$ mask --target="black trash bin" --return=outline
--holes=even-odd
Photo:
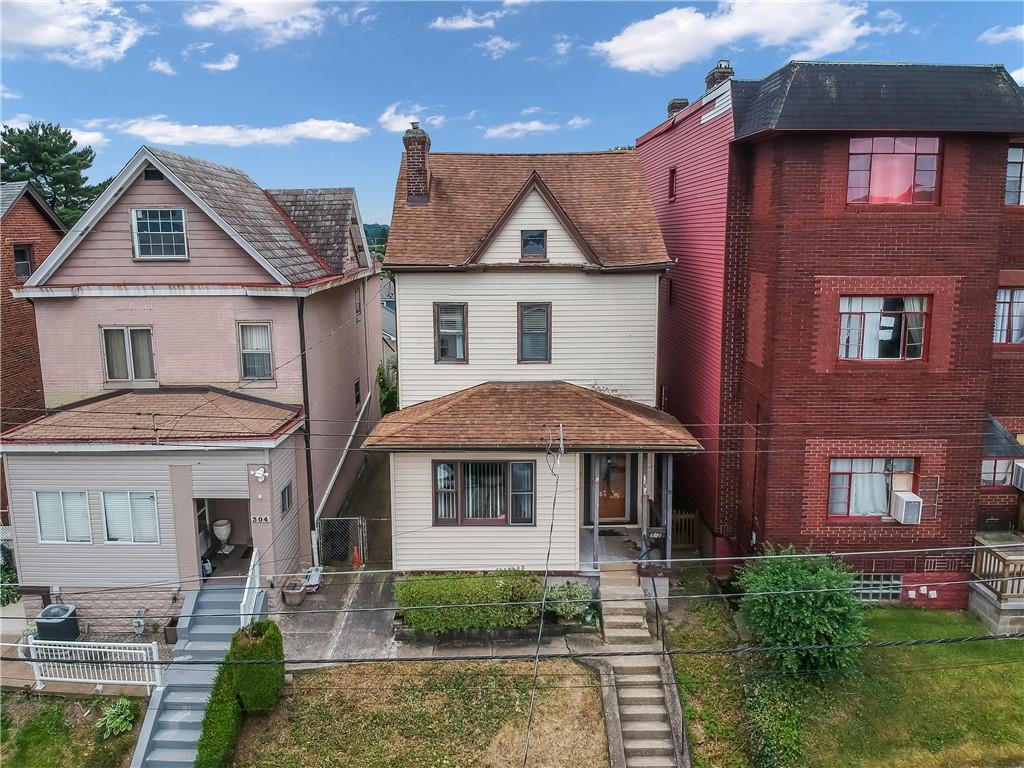
[[[36,618],[37,636],[38,640],[63,641],[69,642],[78,640],[80,636],[79,625],[75,606],[66,604],[51,604],[43,609]]]

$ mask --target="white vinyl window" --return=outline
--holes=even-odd
[[[37,521],[38,539],[40,543],[91,543],[92,537],[87,495],[85,491],[36,491],[34,495]]]
[[[156,492],[114,491],[101,493],[106,535],[107,542],[134,543],[159,543],[156,500]]]
[[[139,259],[187,259],[186,226],[184,208],[161,208],[159,209],[131,209],[135,256]]]
[[[242,379],[272,379],[274,374],[272,363],[271,323],[241,323],[239,329]]]
[[[107,381],[151,381],[156,379],[153,352],[152,329],[147,327],[103,327],[102,334],[104,353],[105,377]]]

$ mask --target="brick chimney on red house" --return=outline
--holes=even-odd
[[[706,87],[706,91],[709,92],[722,83],[733,77],[735,73],[729,60],[722,59],[718,61],[716,65],[707,73],[705,81]]]
[[[406,170],[407,204],[425,204],[429,201],[430,177],[428,158],[431,143],[429,135],[419,127],[419,122],[411,122],[411,128],[406,131],[403,137],[403,141],[406,152]]]

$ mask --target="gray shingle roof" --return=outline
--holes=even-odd
[[[19,182],[3,182],[0,186],[0,216],[4,216],[22,194],[29,182],[25,181]]]
[[[266,190],[275,200],[321,257],[337,272],[343,272],[354,255],[349,253],[348,234],[352,225],[354,189],[350,188],[324,188],[320,189],[270,189]]]
[[[299,283],[325,277],[332,274],[316,256],[307,249],[289,226],[287,221],[269,200],[266,193],[243,171],[160,149],[148,147],[150,152],[229,224],[290,282]]]
[[[1024,134],[1024,93],[1001,65],[969,66],[833,62],[793,61],[759,81],[733,80],[732,93],[737,139],[772,130],[917,130]]]
[[[19,181],[17,182],[0,182],[0,218],[6,216],[10,210],[23,194],[27,194],[32,197],[38,207],[46,217],[50,219],[57,229],[66,233],[67,228],[36,187],[29,181]]]

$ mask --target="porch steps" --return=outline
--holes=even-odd
[[[172,659],[183,661],[200,661],[209,663],[172,666],[165,674],[165,685],[154,693],[131,763],[131,768],[192,768],[197,756],[197,745],[207,704],[218,667],[228,651],[232,636],[240,624],[238,614],[243,588],[239,586],[204,586],[197,595],[186,600],[184,612],[192,614],[184,630],[179,623],[179,641],[173,649]]]
[[[616,690],[616,695],[626,768],[675,768],[678,764],[659,661],[640,657],[625,657],[611,660]]]

